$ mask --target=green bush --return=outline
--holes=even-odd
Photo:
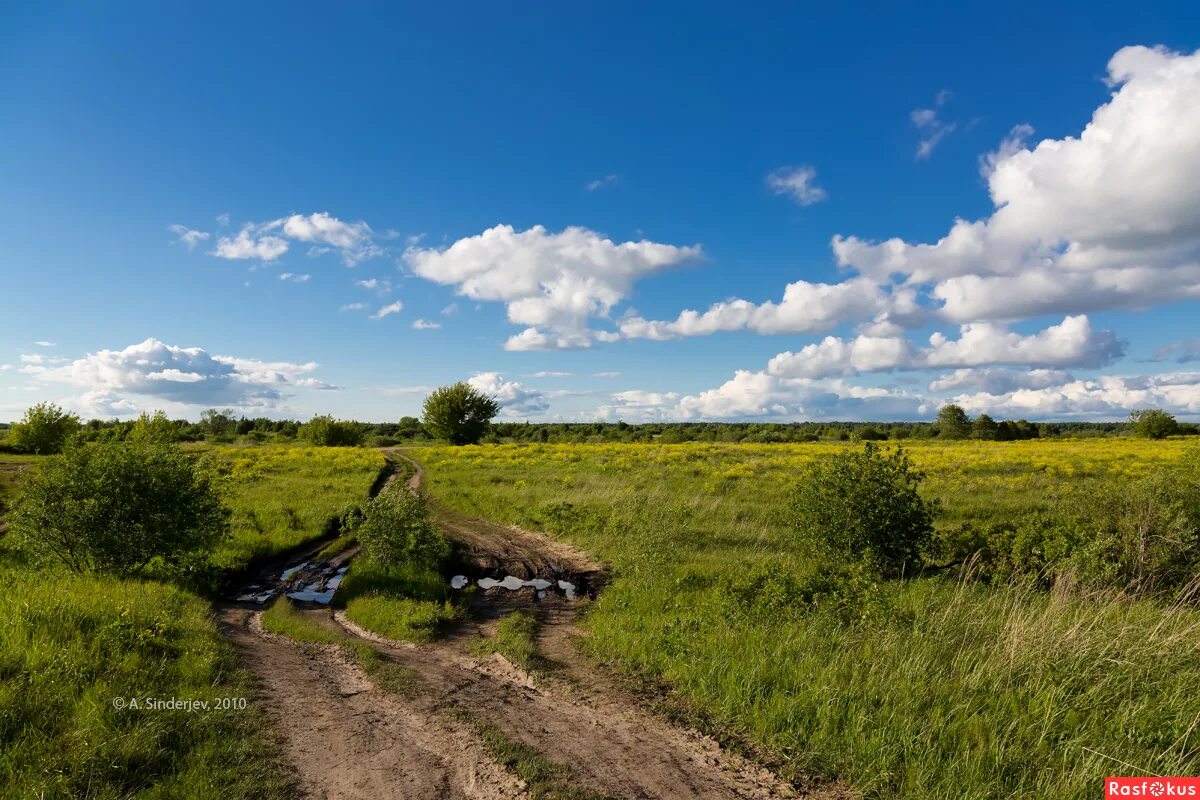
[[[69,414],[53,403],[39,403],[26,411],[21,421],[13,426],[7,443],[21,452],[43,455],[60,453],[68,441],[79,429],[79,417]]]
[[[921,566],[923,553],[932,533],[936,504],[921,497],[917,488],[925,476],[914,468],[903,450],[886,451],[869,442],[860,450],[848,450],[812,464],[804,477],[794,488],[790,506],[790,526],[818,559],[831,564],[865,561],[885,576],[893,576]]]
[[[424,497],[411,491],[402,483],[392,482],[364,506],[364,517],[354,530],[368,557],[377,564],[387,566],[407,564],[422,567],[435,567],[449,555],[449,543],[431,522]]]
[[[349,447],[361,445],[364,437],[362,428],[357,422],[337,420],[328,415],[318,415],[300,427],[298,433],[299,438],[318,446],[339,447]]]
[[[11,531],[19,546],[39,560],[55,561],[76,572],[91,571],[125,575],[141,572],[154,562],[176,567],[204,554],[230,533],[230,512],[223,506],[220,473],[206,460],[166,444],[133,445],[85,443],[69,447],[62,455],[50,458],[30,475],[10,517]]]
[[[432,435],[456,445],[474,444],[479,442],[487,430],[491,419],[500,411],[496,401],[465,382],[460,382],[450,386],[440,387],[426,398],[423,408],[423,425]]]
[[[1131,412],[1130,417],[1131,428],[1136,435],[1153,439],[1161,439],[1179,433],[1179,426],[1174,416],[1167,412],[1159,409],[1144,409]]]

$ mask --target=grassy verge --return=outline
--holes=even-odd
[[[528,793],[533,800],[612,800],[609,796],[597,793],[586,787],[578,775],[566,765],[549,760],[538,750],[511,738],[495,727],[474,717],[464,710],[456,709],[453,713],[456,718],[472,727],[478,732],[490,754],[497,762],[523,779],[526,783]]]
[[[362,627],[387,638],[418,642],[430,641],[460,617],[460,611],[447,598],[447,586],[443,577],[434,570],[407,565],[383,567],[365,558],[359,558],[352,563],[334,599],[335,604],[344,606],[348,617]]]
[[[148,707],[147,700],[217,700],[246,698],[249,683],[220,639],[204,602],[182,590],[149,582],[43,575],[24,577],[7,573],[8,589],[0,598],[0,733],[0,794],[6,797],[83,797],[264,798],[289,796],[288,785],[273,768],[261,721],[253,708],[203,711],[159,710]]]
[[[1200,730],[1194,698],[1200,695],[1200,613],[1195,608],[1108,593],[1044,592],[936,578],[879,584],[861,608],[811,609],[796,600],[790,579],[813,571],[781,515],[796,467],[834,446],[528,446],[425,449],[420,452],[434,497],[460,510],[551,532],[575,542],[614,565],[614,579],[588,613],[589,646],[595,658],[677,691],[710,728],[753,743],[793,770],[845,780],[870,797],[971,798],[1093,798],[1119,761],[1152,775],[1200,773]],[[1065,490],[1117,483],[1178,458],[1184,451],[1173,442],[1104,440],[1087,442],[960,444],[913,447],[913,459],[930,474],[930,491],[944,497],[948,522],[1003,519],[1007,513],[1054,502]]]

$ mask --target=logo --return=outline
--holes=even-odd
[[[1118,798],[1194,798],[1200,800],[1200,777],[1107,777],[1105,781],[1105,799],[1110,800]]]

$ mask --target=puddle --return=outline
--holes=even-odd
[[[507,575],[502,578],[483,577],[473,580],[464,575],[455,575],[450,582],[451,588],[457,590],[464,589],[473,582],[480,588],[484,590],[499,588],[511,591],[515,591],[525,588],[533,588],[538,599],[544,597],[547,590],[552,590],[556,593],[561,593],[568,599],[576,599],[577,593],[575,585],[567,581],[538,578],[527,580],[511,575]]]
[[[326,605],[331,602],[334,594],[341,583],[348,567],[336,567],[326,564],[306,561],[283,570],[277,581],[268,579],[267,585],[251,584],[245,587],[243,592],[235,598],[240,602],[249,602],[261,605],[279,594],[284,594],[293,600]]]

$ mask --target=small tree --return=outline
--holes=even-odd
[[[49,460],[30,476],[11,516],[11,530],[21,547],[40,559],[57,561],[76,572],[92,571],[126,575],[139,572],[157,558],[172,566],[208,549],[228,534],[230,513],[222,503],[219,473],[208,462],[168,444],[131,445],[86,443],[69,446],[63,454]]]
[[[990,415],[985,413],[979,416],[971,426],[971,437],[978,440],[993,441],[1001,438],[1001,424],[996,422]]]
[[[863,560],[885,575],[895,575],[921,565],[921,554],[932,533],[932,524],[937,508],[935,503],[922,499],[917,489],[925,475],[915,470],[904,450],[886,451],[869,442],[860,450],[848,450],[811,465],[805,477],[792,491],[791,518],[793,529],[811,545],[817,557],[836,564]]]
[[[423,409],[423,422],[427,430],[436,438],[445,439],[454,445],[477,444],[486,431],[491,420],[499,411],[499,405],[494,399],[463,381],[453,385],[437,389],[426,398]]]
[[[143,412],[132,425],[127,436],[128,441],[136,443],[171,443],[178,440],[179,434],[177,427],[162,411],[157,411],[151,416]]]
[[[449,553],[449,546],[446,540],[431,522],[424,498],[399,482],[392,482],[363,508],[364,518],[353,528],[368,557],[377,564],[388,566],[407,564],[423,567],[436,567]]]
[[[965,411],[959,406],[955,404],[949,404],[940,408],[936,421],[939,439],[965,439],[971,434],[971,422]]]
[[[1173,415],[1160,409],[1144,409],[1131,412],[1129,421],[1135,435],[1152,439],[1162,439],[1179,432],[1179,424]]]
[[[363,432],[360,426],[354,422],[337,420],[329,415],[317,415],[299,428],[298,437],[319,446],[342,447],[352,447],[361,444],[363,437]]]
[[[21,421],[13,426],[10,440],[15,447],[26,452],[41,455],[55,454],[61,451],[71,436],[79,430],[80,422],[78,417],[65,411],[55,404],[43,402],[33,406],[26,411]]]

